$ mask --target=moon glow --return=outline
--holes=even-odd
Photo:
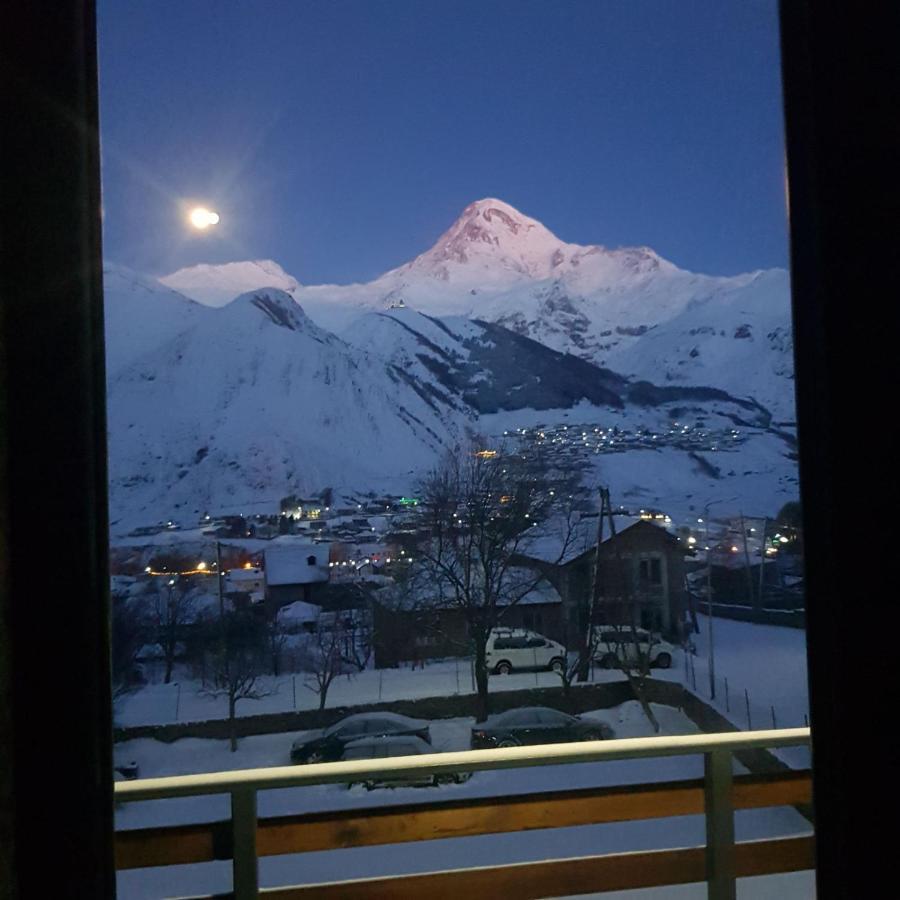
[[[192,226],[200,230],[204,230],[210,226],[219,223],[219,214],[202,207],[197,207],[190,212],[189,219]]]

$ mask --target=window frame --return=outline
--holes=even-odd
[[[55,878],[62,896],[76,883],[86,896],[113,897],[111,708],[109,704],[107,547],[104,412],[95,3],[91,0],[56,0],[52,3],[11,3],[1,35],[4,120],[17,122],[0,143],[4,183],[0,342],[0,508],[0,601],[0,728],[0,881],[24,896],[50,893]],[[889,8],[868,7],[865,16],[843,6],[783,0],[780,9],[792,242],[791,255],[801,494],[803,500],[807,591],[821,602],[808,611],[809,663],[815,769],[818,897],[828,897],[853,884],[860,869],[887,881],[892,855],[871,849],[878,832],[869,813],[855,817],[849,799],[865,773],[884,774],[871,759],[879,744],[840,739],[850,721],[862,735],[865,719],[834,661],[858,653],[870,681],[888,683],[888,660],[845,644],[843,621],[860,617],[860,599],[877,593],[883,573],[848,572],[839,565],[844,520],[854,520],[856,498],[842,490],[842,472],[858,472],[872,485],[891,480],[893,468],[836,426],[849,401],[891,370],[890,328],[862,330],[843,315],[848,295],[873,296],[893,290],[888,267],[871,266],[871,258],[890,259],[887,190],[870,191],[869,172],[888,173],[897,152],[889,47],[883,41],[896,33]],[[75,619],[45,616],[39,605],[13,604],[11,598],[25,593],[42,509],[58,505],[67,498],[68,540],[55,557],[61,574],[77,564],[81,577],[67,580],[69,605],[82,613]],[[46,819],[33,789],[59,767],[58,742],[46,739],[77,720],[66,746],[69,778],[54,780],[54,830],[67,838],[53,844],[53,866],[47,866]],[[25,427],[35,412],[66,430],[67,468],[48,468],[49,450],[29,442]],[[39,656],[50,657],[68,674],[66,703],[55,706],[52,727],[30,713],[48,685]],[[889,555],[886,508],[870,514],[884,517],[883,548],[869,551],[873,559]],[[866,358],[865,368],[847,370],[848,347]],[[28,654],[39,625],[46,654]],[[55,575],[42,567],[43,591],[51,593]],[[853,89],[865,85],[865,103]],[[66,376],[52,381],[52,367]]]

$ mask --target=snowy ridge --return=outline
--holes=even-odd
[[[241,293],[261,288],[277,288],[293,295],[300,287],[299,282],[272,260],[256,260],[218,265],[203,264],[181,269],[159,279],[161,283],[206,305],[216,307],[225,305]]]
[[[489,197],[470,204],[429,250],[367,284],[298,286],[290,291],[318,324],[341,333],[365,312],[383,311],[401,303],[431,316],[472,318],[499,324],[554,349],[633,377],[686,385],[716,386],[743,396],[752,395],[781,419],[793,420],[793,366],[788,273],[780,268],[723,278],[684,271],[646,247],[617,248],[563,242],[544,226],[501,200]],[[216,280],[224,293],[231,273],[227,266],[183,270],[163,280],[203,303],[206,287],[192,289],[192,283]],[[236,278],[230,289],[233,296],[250,286]],[[238,268],[242,279],[248,269]]]

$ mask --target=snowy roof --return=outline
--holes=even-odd
[[[296,545],[289,547],[270,548],[265,550],[265,572],[267,584],[271,586],[301,584],[327,581],[330,544],[318,544]]]
[[[561,603],[561,597],[557,590],[545,579],[541,579],[532,589],[518,600],[516,605],[526,605],[550,603]],[[534,572],[526,569],[515,569],[510,571],[514,579],[520,583],[534,578]],[[506,605],[502,600],[499,605]]]
[[[452,590],[448,588],[443,594],[441,584],[435,580],[433,574],[417,566],[403,587],[393,584],[379,590],[377,594],[382,603],[393,609],[440,609],[453,607]],[[536,570],[521,567],[509,567],[504,578],[504,593],[506,600],[499,598],[497,606],[561,603],[561,597],[555,588],[546,579],[540,578],[535,584]]]
[[[297,601],[283,607],[278,611],[277,616],[278,620],[282,621],[299,622],[309,622],[316,621],[321,613],[321,608],[303,601]]]
[[[583,518],[571,523],[564,520],[554,520],[535,527],[536,534],[523,542],[519,550],[519,555],[549,563],[566,564],[596,546],[599,521],[597,516]],[[617,535],[643,521],[640,517],[629,517],[615,516],[615,522]],[[603,543],[607,542],[612,536],[608,522],[604,518]]]

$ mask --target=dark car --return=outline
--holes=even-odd
[[[552,708],[540,707],[527,707],[511,710],[489,717],[486,721],[472,729],[471,742],[472,749],[511,747],[528,744],[535,744],[598,740],[612,737],[612,729],[604,723],[570,715]]]
[[[402,736],[415,735],[430,744],[431,738],[427,720],[415,719],[392,713],[362,713],[349,716],[321,731],[311,732],[294,742],[291,749],[291,761],[295,763],[313,763],[341,760],[346,744],[356,740],[394,735]]]
[[[365,738],[347,743],[342,760],[374,760],[397,757],[404,757],[434,753],[434,748],[420,737],[414,735]],[[425,774],[412,772],[368,780],[362,782],[368,790],[379,787],[432,786],[448,783],[462,783],[471,778],[471,773]]]

